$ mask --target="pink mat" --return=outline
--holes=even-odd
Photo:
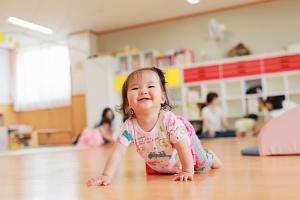
[[[300,154],[300,105],[295,108],[290,110],[278,117],[273,119],[266,124],[262,129],[258,138],[259,144],[259,149],[260,155],[279,155],[296,154]]]

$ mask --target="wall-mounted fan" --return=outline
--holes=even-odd
[[[215,39],[213,40],[219,41],[223,39],[224,37],[224,35],[227,30],[227,29],[226,25],[218,23],[216,19],[214,18],[213,18],[209,20],[208,27],[210,38]]]

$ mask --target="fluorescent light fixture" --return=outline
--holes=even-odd
[[[192,4],[196,4],[200,3],[200,0],[187,0],[188,3]]]
[[[51,34],[54,32],[51,29],[35,24],[32,23],[18,18],[13,17],[9,17],[7,20],[9,23],[26,28],[31,30],[40,32],[46,34]]]

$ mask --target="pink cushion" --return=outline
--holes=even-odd
[[[259,143],[259,149],[260,155],[273,155],[296,154],[300,154],[300,105],[295,108],[290,110],[276,118],[274,118],[270,121],[263,127],[261,131],[258,139]]]

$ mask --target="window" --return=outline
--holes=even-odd
[[[16,111],[21,111],[50,108],[66,106],[70,105],[71,95],[71,81],[70,64],[68,50],[66,46],[51,46],[47,45],[38,48],[22,49],[17,52],[16,60],[15,79],[15,91],[14,106]]]

